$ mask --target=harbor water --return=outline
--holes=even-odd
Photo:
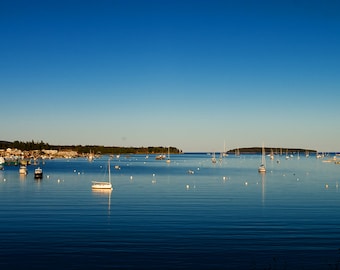
[[[209,155],[205,154],[171,155],[171,163],[155,159],[155,155],[114,156],[111,161],[111,177],[113,190],[91,190],[92,180],[107,181],[108,155],[90,162],[84,158],[46,160],[38,165],[44,170],[42,179],[34,179],[34,165],[28,166],[28,175],[20,176],[18,166],[7,166],[0,173],[0,269],[22,269],[28,267],[38,269],[338,269],[340,265],[340,194],[339,190],[340,174],[340,165],[313,156],[287,159],[283,156],[275,156],[274,160],[266,159],[267,172],[261,175],[257,170],[261,162],[261,155],[227,156],[213,164]]]

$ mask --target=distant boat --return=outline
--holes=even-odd
[[[170,163],[171,162],[170,157],[170,147],[168,147],[168,154],[167,158],[166,163]]]
[[[212,163],[216,163],[215,151],[213,154],[212,160],[211,158],[212,162]]]
[[[290,157],[288,151],[288,149],[286,149],[286,159],[287,161]]]
[[[163,160],[167,157],[163,154],[159,154],[161,155],[157,155],[155,159],[158,160]]]
[[[260,167],[259,165],[258,172],[261,173],[265,173],[266,171],[266,166],[265,153],[264,144],[262,147],[262,157],[261,162],[262,160]]]
[[[323,158],[322,154],[321,154],[317,152],[316,153],[316,157],[317,159],[322,158]]]
[[[226,145],[224,140],[224,150],[222,155],[224,156],[222,157],[227,157],[228,155],[226,149]]]
[[[22,175],[27,175],[27,167],[25,165],[21,165],[19,168],[19,174]]]
[[[5,159],[2,157],[0,157],[0,170],[3,170],[4,169]]]
[[[34,177],[37,179],[41,179],[43,176],[43,170],[39,167],[35,169],[34,173]]]
[[[91,162],[94,160],[94,153],[92,153],[91,149],[90,152],[88,156],[88,161]]]
[[[223,159],[223,152],[220,153],[219,162],[222,163]]]
[[[106,182],[92,181],[92,189],[112,189],[111,179],[110,166],[110,158],[108,161],[108,172],[109,178],[108,180],[110,181]]]

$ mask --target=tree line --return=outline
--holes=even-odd
[[[111,146],[89,145],[51,145],[42,141],[16,141],[11,142],[5,141],[0,141],[0,149],[13,148],[18,149],[22,151],[43,150],[72,150],[81,153],[107,154],[151,154],[168,153],[168,147],[157,146],[139,147],[127,147]],[[171,154],[178,153],[176,154],[183,152],[175,147],[170,147],[169,150]]]

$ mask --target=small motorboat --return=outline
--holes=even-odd
[[[19,174],[22,175],[27,175],[27,167],[25,165],[21,165],[19,169]]]
[[[34,177],[37,179],[41,179],[43,176],[43,172],[41,168],[39,167],[35,169],[34,173]]]

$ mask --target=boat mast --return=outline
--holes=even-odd
[[[111,180],[110,167],[110,159],[109,157],[108,164],[108,171],[109,177],[109,181],[111,184]]]
[[[170,160],[170,147],[168,147],[168,156],[166,162],[168,163],[172,162]]]
[[[266,164],[265,155],[265,149],[264,144],[263,142],[262,149],[262,164],[265,165],[266,165],[265,162]]]

